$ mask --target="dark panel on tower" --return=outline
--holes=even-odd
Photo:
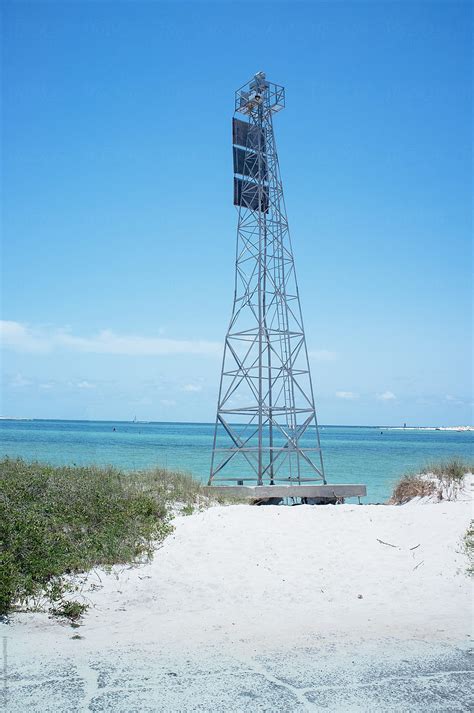
[[[259,131],[257,127],[249,122],[234,118],[232,119],[233,144],[236,145],[248,148],[259,149]],[[263,130],[260,130],[260,150],[265,151],[265,143]]]
[[[254,211],[259,211],[259,184],[234,177],[234,205],[239,206],[246,207]],[[267,213],[269,208],[268,191],[268,187],[263,187],[261,201],[261,211]]]
[[[249,123],[235,118],[233,118],[232,123],[232,137],[233,143],[245,147],[247,144],[247,140]]]
[[[234,146],[233,149],[234,173],[250,177],[256,180],[260,178],[263,180],[267,180],[267,168],[265,156],[261,154],[260,167],[261,174],[259,177],[259,167],[258,154],[252,151],[247,151],[241,148]]]

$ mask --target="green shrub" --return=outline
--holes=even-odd
[[[0,614],[5,614],[15,605],[26,605],[34,598],[44,596],[52,603],[61,603],[69,588],[64,575],[85,571],[95,566],[139,561],[151,556],[155,542],[163,539],[171,530],[165,499],[154,493],[146,480],[142,482],[113,468],[81,467],[56,467],[6,458],[0,461]]]
[[[73,579],[67,575],[86,571],[97,566],[139,562],[151,557],[155,546],[173,529],[169,521],[177,503],[183,514],[192,514],[195,508],[205,507],[215,502],[238,502],[236,498],[209,497],[201,484],[189,475],[158,468],[141,472],[125,473],[113,467],[71,466],[55,467],[47,464],[26,462],[21,459],[4,458],[0,463],[0,616],[16,607],[37,605],[43,599],[50,603],[52,613],[76,620],[84,610],[80,603],[71,601],[69,596],[74,590]]]
[[[77,622],[82,616],[88,608],[88,605],[74,601],[64,600],[57,607],[53,607],[49,610],[53,615],[69,619],[71,621]]]

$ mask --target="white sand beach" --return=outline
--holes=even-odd
[[[468,561],[462,540],[472,517],[472,502],[464,493],[456,502],[421,502],[404,506],[351,505],[282,507],[239,505],[212,508],[191,516],[175,518],[175,530],[156,553],[152,562],[138,567],[115,567],[112,573],[96,572],[83,579],[83,597],[91,606],[81,627],[74,629],[43,614],[18,614],[2,629],[9,710],[219,711],[302,710],[468,710],[469,643],[472,635],[472,581],[467,574]]]

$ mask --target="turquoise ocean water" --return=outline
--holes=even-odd
[[[0,420],[0,454],[59,464],[84,464],[113,465],[129,470],[160,466],[187,471],[203,481],[208,479],[213,432],[213,424],[185,423],[144,423],[42,420]],[[328,483],[366,483],[368,491],[367,502],[384,502],[390,495],[395,480],[407,470],[414,470],[430,461],[442,459],[455,455],[472,459],[474,452],[474,432],[408,430],[396,430],[366,427],[322,426],[321,439]]]

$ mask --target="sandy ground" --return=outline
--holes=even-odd
[[[418,504],[407,507],[363,505],[276,507],[215,507],[193,516],[176,518],[175,531],[158,550],[152,563],[135,568],[116,568],[112,574],[91,573],[83,585],[83,596],[92,606],[77,630],[40,614],[17,614],[3,629],[3,702],[10,711],[396,711],[468,711],[473,702],[470,645],[472,633],[472,591],[462,539],[472,516],[472,503],[465,501]]]

